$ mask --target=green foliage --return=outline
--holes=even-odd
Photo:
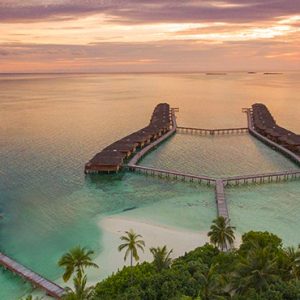
[[[169,256],[171,255],[173,250],[168,251],[166,245],[162,247],[153,248],[155,247],[150,248],[150,252],[152,253],[153,257],[153,263],[159,272],[170,267],[172,262],[172,258]]]
[[[37,297],[39,296],[33,297],[32,295],[28,295],[27,297],[26,295],[24,299],[24,297],[20,299],[23,300],[41,300],[45,298],[43,297]]]
[[[81,274],[78,278],[78,276],[74,278],[73,277],[74,289],[73,291],[71,288],[66,288],[66,295],[61,299],[66,300],[88,300],[92,299],[94,292],[94,288],[92,287],[86,287],[87,283],[87,279],[86,275],[82,276]]]
[[[252,288],[257,291],[261,292],[267,289],[271,283],[275,282],[279,279],[277,257],[273,253],[272,248],[268,246],[261,248],[257,243],[253,243],[252,248],[249,249],[246,257],[241,256],[236,266],[236,270],[234,280],[235,285],[237,292],[244,294],[250,289]]]
[[[267,232],[256,232],[252,231],[243,235],[242,243],[239,249],[226,252],[221,251],[215,246],[207,244],[192,251],[172,261],[172,264],[165,268],[158,267],[158,261],[154,259],[153,263],[142,263],[132,268],[126,267],[96,285],[93,299],[106,300],[114,299],[119,300],[123,299],[144,300],[220,300],[224,299],[243,300],[300,300],[300,282],[298,277],[299,257],[299,249],[283,248],[281,239],[275,235]],[[168,251],[160,247],[150,252],[159,256],[159,262],[163,261]]]
[[[245,255],[249,250],[253,248],[253,244],[255,243],[257,245],[261,248],[270,247],[268,248],[272,251],[277,251],[282,248],[282,241],[279,237],[274,234],[267,232],[259,232],[251,231],[247,233],[245,233],[242,237],[242,243],[239,249],[239,253]]]
[[[226,219],[222,216],[221,216],[214,220],[213,219],[213,224],[212,224],[210,229],[212,229],[207,233],[210,238],[211,243],[216,246],[222,251],[227,250],[231,247],[232,247],[235,239],[234,233],[235,227],[231,226],[229,223],[230,220]]]
[[[285,249],[284,250],[280,258],[281,268],[284,269],[284,267],[287,271],[286,275],[285,273],[287,279],[290,279],[295,278],[299,280],[300,278],[300,247],[298,246],[297,250],[293,247],[289,247]]]
[[[94,252],[85,248],[82,248],[79,246],[72,249],[67,253],[62,256],[58,263],[59,266],[64,268],[65,270],[64,275],[63,273],[63,278],[65,282],[69,280],[74,273],[75,273],[78,278],[82,277],[84,273],[84,269],[88,267],[93,267],[98,268],[98,265],[92,262],[92,258],[91,257]]]
[[[207,290],[217,293],[215,290],[219,288],[224,283],[218,275],[214,273],[216,266],[212,265],[213,258],[219,254],[219,250],[211,245],[207,245],[190,252],[184,256],[175,260],[173,264],[168,268],[157,270],[157,266],[153,263],[145,263],[138,265],[133,268],[133,273],[127,266],[116,274],[111,276],[102,282],[98,283],[95,289],[95,299],[126,299],[129,287],[135,287],[135,297],[139,297],[144,300],[157,299],[167,300],[172,299],[180,299],[181,296],[188,296],[194,299],[201,295],[201,289],[203,286]],[[202,261],[210,262],[208,265]],[[133,274],[133,278],[131,281],[131,274]],[[207,283],[203,284],[204,280]]]

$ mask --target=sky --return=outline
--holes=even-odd
[[[300,0],[148,0],[0,0],[0,73],[33,72],[182,72],[215,71],[280,71],[300,69]]]

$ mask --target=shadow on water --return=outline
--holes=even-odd
[[[103,188],[107,186],[108,185],[112,185],[120,183],[120,181],[122,181],[126,173],[125,171],[121,171],[121,172],[110,174],[103,173],[95,174],[87,174],[85,177],[85,182],[89,185],[93,185],[97,188]]]

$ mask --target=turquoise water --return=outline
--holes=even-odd
[[[181,183],[177,181],[165,180],[160,180],[160,185],[162,184],[168,187],[170,195],[162,194],[161,190],[154,191],[155,196],[153,197],[161,199],[149,205],[142,206],[137,209],[124,212],[122,216],[136,219],[141,221],[152,222],[155,224],[163,224],[177,228],[182,228],[194,231],[206,231],[209,229],[211,220],[215,218],[217,212],[215,204],[215,195],[213,189],[209,187],[196,184],[186,183]]]
[[[278,153],[269,148],[248,134],[239,135],[205,136],[186,134],[176,134],[171,140],[167,141],[159,148],[151,153],[142,160],[141,165],[158,167],[170,170],[176,170],[197,175],[207,175],[215,177],[222,177],[249,174],[255,174],[293,169],[297,169],[296,165]]]
[[[226,194],[229,201],[229,213],[233,224],[237,226],[237,230],[242,233],[252,230],[258,230],[274,232],[275,233],[282,238],[285,245],[289,245],[298,246],[300,239],[300,234],[299,230],[300,224],[299,216],[300,212],[300,192],[299,181],[270,184],[251,186],[247,186],[236,188],[230,188],[226,190]]]
[[[276,76],[253,75],[235,73],[222,77],[205,76],[201,74],[71,75],[42,75],[0,76],[0,212],[3,217],[0,221],[0,249],[54,281],[62,274],[56,264],[59,257],[70,248],[78,244],[91,247],[99,254],[102,250],[101,239],[102,233],[97,224],[98,220],[103,216],[122,213],[123,209],[136,206],[135,210],[126,212],[131,217],[188,229],[207,230],[216,213],[213,191],[207,187],[168,181],[132,174],[122,174],[112,177],[86,178],[83,173],[84,163],[95,153],[109,143],[143,126],[148,122],[154,106],[161,101],[168,101],[172,106],[180,107],[177,120],[180,125],[200,127],[218,127],[245,126],[245,116],[240,110],[257,100],[264,101],[281,124],[299,132],[300,128],[299,74],[293,73]],[[206,138],[179,134],[145,159],[143,163],[157,165],[164,163],[166,167],[215,175],[259,172],[266,169],[271,171],[294,167],[291,163],[248,136]],[[282,235],[286,243],[299,243],[296,214],[298,206],[297,200],[300,194],[299,181],[280,185],[267,185],[228,190],[229,208],[232,220],[240,232],[253,228],[270,229]],[[29,286],[10,274],[0,271],[0,299],[7,300],[17,299],[29,290]],[[192,151],[197,161],[189,160],[190,145],[195,142],[197,146]],[[250,160],[242,160],[245,153]],[[251,203],[251,209],[242,209]]]

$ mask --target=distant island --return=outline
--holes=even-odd
[[[227,73],[219,72],[208,72],[210,73],[206,73],[206,75],[227,75]]]
[[[262,74],[267,75],[280,75],[284,73],[276,72],[266,72]]]

